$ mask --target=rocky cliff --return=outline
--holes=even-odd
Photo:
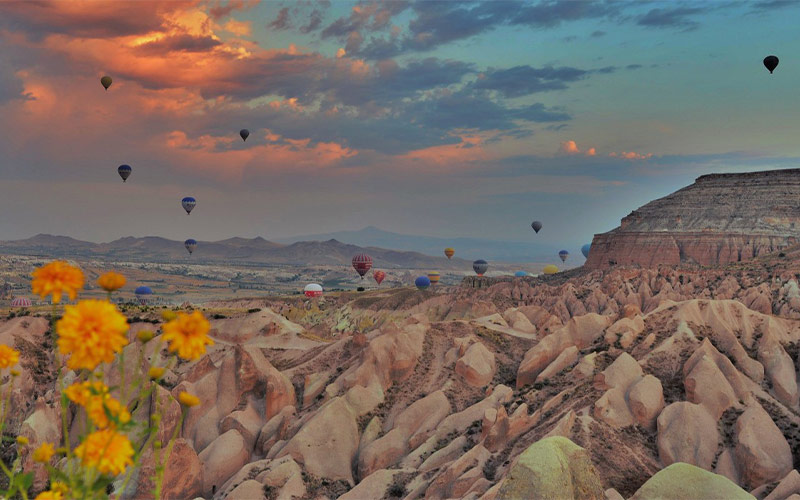
[[[779,250],[797,242],[800,232],[800,168],[735,174],[712,174],[699,177],[694,184],[638,208],[622,219],[619,227],[607,233],[595,235],[586,266],[592,268],[603,268],[615,265],[638,265],[650,267],[660,264],[694,263],[702,265],[710,265],[741,261]]]

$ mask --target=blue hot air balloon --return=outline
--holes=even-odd
[[[125,164],[118,166],[118,172],[124,183],[131,174],[132,172],[132,168],[129,165]]]
[[[514,275],[516,277],[524,277],[528,275],[528,273],[520,270],[521,271],[516,271]]]
[[[426,276],[420,276],[416,278],[415,282],[415,286],[420,290],[424,290],[430,287],[431,283],[430,279]]]
[[[191,255],[197,246],[197,241],[193,239],[187,239],[185,242],[185,246],[188,251]]]
[[[569,253],[568,251],[564,250],[560,250],[558,254],[562,261],[563,262],[567,260]]]
[[[153,294],[153,292],[151,288],[147,286],[140,286],[135,289],[135,294],[140,304],[145,305],[149,302],[150,298]]]
[[[196,205],[196,199],[192,197],[187,197],[182,198],[182,206],[187,213],[187,214],[191,214],[190,213]]]
[[[473,262],[473,269],[478,276],[481,276],[487,271],[488,267],[488,262],[482,259],[480,259]]]
[[[585,258],[588,258],[590,250],[591,244],[586,244],[581,247],[581,251]]]

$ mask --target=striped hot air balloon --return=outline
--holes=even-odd
[[[195,239],[190,239],[185,240],[185,247],[190,254],[191,255],[196,248],[198,243]]]
[[[564,262],[566,261],[569,255],[569,252],[566,250],[560,250],[558,253],[560,259]]]
[[[366,273],[371,269],[372,265],[372,258],[366,254],[361,253],[356,255],[352,259],[352,265],[353,267],[361,277],[363,279]]]
[[[126,182],[127,178],[131,175],[132,171],[132,167],[126,164],[125,164],[118,166],[118,173],[124,182]]]
[[[323,294],[323,288],[320,284],[312,283],[305,286],[304,291],[305,296],[310,297],[321,297]]]
[[[427,276],[432,284],[436,284],[439,282],[440,278],[440,273],[436,271],[432,271],[427,274]]]
[[[386,275],[384,271],[378,270],[376,270],[373,274],[373,278],[376,282],[379,286],[385,278]]]
[[[454,248],[450,247],[448,247],[444,249],[444,253],[448,259],[451,259],[453,256],[455,252]]]
[[[187,196],[182,199],[182,206],[187,213],[188,214],[190,214],[193,209],[196,205],[196,198]]]
[[[10,305],[13,307],[24,308],[31,307],[32,303],[30,299],[23,297],[17,297],[12,300]]]

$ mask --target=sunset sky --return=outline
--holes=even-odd
[[[96,1],[0,2],[0,241],[50,232],[95,241],[145,235],[212,240],[235,236],[275,238],[375,226],[400,233],[524,240],[535,238],[529,222],[540,218],[546,227],[536,238],[572,249],[619,224],[619,219],[640,205],[682,187],[704,173],[798,167],[800,154],[800,3],[791,1],[641,2],[326,2],[228,1],[109,2]],[[189,217],[180,207],[182,196],[195,196],[199,204]],[[773,76],[762,66],[762,59],[772,53],[781,59]],[[133,175],[123,185],[115,169],[125,162],[133,167]],[[98,80],[106,73],[115,81],[106,93]],[[246,143],[237,136],[240,128],[251,130]]]

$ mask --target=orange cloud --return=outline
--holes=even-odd
[[[568,155],[576,155],[583,154],[587,156],[596,156],[596,150],[594,147],[590,148],[585,151],[581,151],[574,140],[569,140],[561,142],[559,150],[560,153]]]
[[[434,146],[412,151],[398,157],[401,160],[408,160],[416,162],[422,162],[426,164],[447,165],[455,165],[487,159],[487,152],[481,147],[485,139],[479,135],[460,135],[461,143]]]
[[[610,157],[621,158],[625,159],[638,160],[642,160],[647,159],[652,157],[654,155],[651,153],[643,154],[630,151],[631,152],[622,151],[624,152],[617,153],[613,152],[608,154]]]

